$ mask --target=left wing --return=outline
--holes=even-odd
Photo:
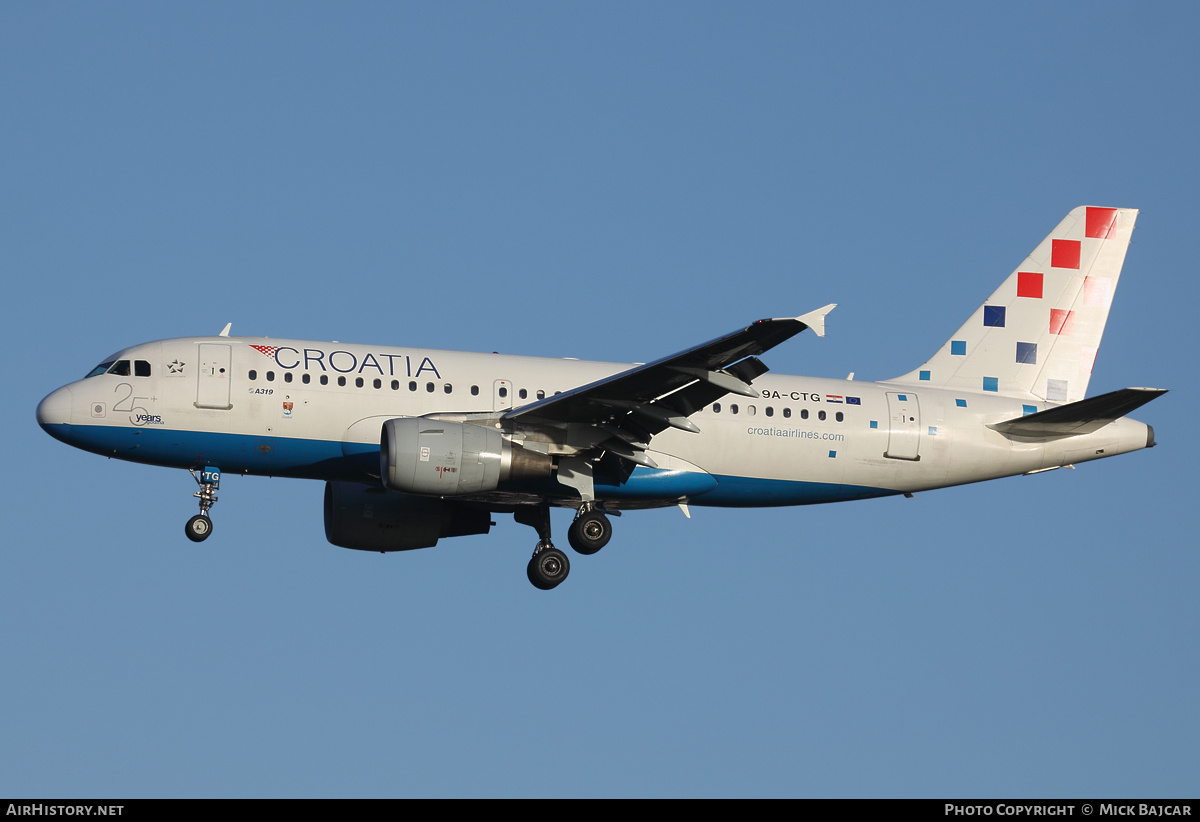
[[[799,317],[760,320],[745,328],[675,354],[598,381],[509,411],[501,419],[522,423],[577,424],[599,426],[617,440],[604,448],[639,464],[652,464],[640,451],[646,448],[650,438],[668,427],[699,433],[699,428],[687,417],[730,392],[752,397],[760,396],[748,383],[769,369],[756,357],[810,327],[820,336],[824,336],[824,318],[837,304],[831,304]]]

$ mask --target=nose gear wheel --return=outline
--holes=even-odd
[[[185,532],[188,538],[194,542],[202,542],[211,534],[213,526],[209,517],[202,514],[191,517],[185,525]]]

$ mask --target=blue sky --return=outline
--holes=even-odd
[[[430,795],[1195,796],[1200,788],[1200,670],[1194,408],[1197,190],[1196,7],[1188,4],[301,4],[6,4],[0,7],[0,270],[8,381],[0,405],[10,444],[0,494],[0,794],[57,796]],[[447,540],[434,549],[384,556],[339,550],[323,539],[320,483],[255,477],[224,482],[212,540],[195,546],[181,532],[195,505],[187,473],[104,460],[57,443],[35,426],[36,402],[121,347],[148,340],[215,332],[232,320],[234,333],[644,362],[764,317],[795,315],[837,301],[823,340],[804,334],[765,357],[774,372],[885,380],[922,363],[1071,208],[1084,203],[1142,210],[1089,392],[1144,384],[1173,390],[1134,415],[1156,427],[1159,448],[1063,471],[899,498],[809,508],[635,512],[616,520],[614,541],[549,596],[531,589],[523,573],[534,533],[503,516],[490,536]]]

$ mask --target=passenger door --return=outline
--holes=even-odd
[[[919,460],[920,432],[920,411],[917,396],[910,392],[888,392],[887,397],[889,412],[889,440],[885,456],[896,459]]]
[[[225,410],[232,408],[230,401],[231,391],[231,346],[227,344],[199,344],[198,359],[199,365],[198,374],[196,407]]]

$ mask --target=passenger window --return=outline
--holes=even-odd
[[[275,375],[273,371],[268,371],[266,374],[266,380],[269,381],[274,381]]]
[[[109,369],[108,373],[120,376],[130,376],[130,362],[127,360],[122,360],[117,362]]]
[[[536,394],[536,399],[541,400],[545,398],[545,394],[544,390],[539,389]]]
[[[784,407],[782,414],[784,418],[791,418],[791,411],[790,407]]]
[[[285,382],[290,384],[293,380],[292,372],[286,371],[283,376]]]
[[[346,378],[343,376],[339,376],[338,379],[338,385],[343,388],[346,384]]]
[[[311,375],[305,372],[302,376],[302,383],[308,385],[311,380]]]
[[[135,360],[135,376],[142,377],[151,377],[151,366],[148,361],[140,360]]]
[[[528,393],[526,389],[523,388],[519,390],[518,395],[520,399],[527,399]]]
[[[452,393],[452,385],[450,384],[445,384],[444,387],[444,393],[448,395]]]
[[[382,383],[381,379],[377,378],[373,380],[373,386],[375,389],[379,389],[382,387]]]
[[[749,416],[754,416],[756,413],[756,407],[752,405],[748,405],[746,411]]]
[[[479,387],[476,385],[472,385],[471,388],[471,395],[476,397],[479,393]]]
[[[766,407],[765,410],[765,415],[768,417],[772,417],[774,412],[772,407]]]
[[[328,376],[323,374],[320,377],[320,384],[323,385],[327,385],[328,383]]]
[[[399,390],[400,385],[398,380],[395,380],[391,381],[391,389],[395,391],[395,390]]]
[[[415,381],[410,381],[409,386],[409,390],[413,392],[417,391],[417,382]]]
[[[499,396],[502,398],[506,398],[508,395],[508,389],[505,387],[501,387],[498,392]]]
[[[714,413],[720,413],[721,411],[721,407],[720,403],[714,403],[712,409]]]
[[[426,389],[428,393],[433,393],[435,390],[435,384],[431,382],[426,384]]]
[[[843,422],[844,420],[844,416],[843,412],[837,412],[836,415],[836,421],[839,422]]]
[[[250,381],[255,381],[257,378],[257,374],[256,370],[250,370],[248,373],[248,377]]]
[[[826,411],[822,410],[818,412],[818,418],[821,422],[822,421],[826,420],[827,414],[826,416]]]
[[[738,414],[739,408],[736,404],[729,405],[730,413],[735,415]]]
[[[809,412],[807,408],[801,409],[800,414],[801,419],[805,419],[805,420],[809,418]]]

